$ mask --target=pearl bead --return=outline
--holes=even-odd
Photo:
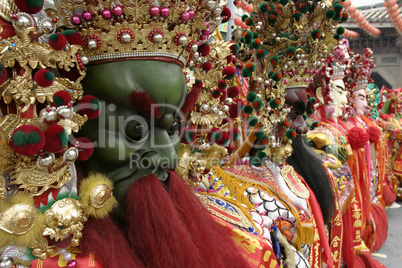
[[[50,156],[47,156],[43,158],[41,158],[39,162],[42,167],[48,167],[52,165],[54,161],[53,157],[49,155]]]
[[[111,14],[110,10],[106,9],[102,11],[102,17],[105,19],[110,19],[111,18]]]
[[[76,268],[77,266],[77,262],[74,260],[70,260],[67,262],[67,266],[65,267],[70,268]]]
[[[188,40],[186,36],[181,36],[179,39],[179,43],[182,45],[188,44],[187,43]]]
[[[97,48],[97,41],[94,39],[90,39],[88,42],[88,46],[90,49],[94,49]]]
[[[0,267],[3,268],[12,268],[14,263],[13,259],[10,257],[3,257],[2,259],[1,257],[0,263]]]
[[[131,42],[132,38],[130,34],[128,33],[124,33],[122,34],[121,34],[120,38],[123,43],[127,44]]]
[[[198,49],[198,45],[197,44],[193,44],[191,47],[191,52],[196,52]]]
[[[228,112],[229,111],[229,107],[226,105],[224,105],[222,109],[223,112]]]
[[[231,98],[226,98],[226,102],[225,100],[226,104],[231,105],[233,103],[233,99]]]
[[[68,251],[64,248],[60,249],[59,248],[58,253],[61,255],[65,255],[67,252]]]
[[[159,43],[162,42],[163,38],[164,37],[160,34],[158,33],[153,36],[153,40],[155,43]]]
[[[184,14],[183,12],[180,16],[180,18],[184,21],[188,21],[190,19],[190,15],[186,12]]]
[[[169,16],[170,10],[169,12],[169,8],[165,7],[161,9],[160,8],[160,13],[161,17],[165,18]]]
[[[220,7],[218,7],[212,12],[216,15],[220,15],[222,12],[222,8]]]
[[[218,117],[221,118],[226,114],[222,111],[219,111],[218,113]]]
[[[207,2],[207,8],[210,9],[214,8],[216,4],[216,2],[211,0]]]
[[[28,27],[32,26],[32,24],[30,20],[25,16],[24,15],[20,15],[18,18],[17,23],[18,26],[23,27]]]
[[[68,108],[61,108],[63,109],[59,109],[58,114],[60,117],[64,119],[69,118],[72,116],[72,111]]]
[[[44,20],[41,25],[42,28],[41,28],[43,32],[47,34],[52,32],[54,29],[55,28],[52,22],[48,20]]]
[[[80,23],[80,18],[77,16],[72,16],[70,20],[73,25],[79,25]]]
[[[113,8],[113,11],[112,11],[115,16],[121,16],[123,13],[122,7],[121,6],[117,6]]]
[[[66,261],[70,261],[72,258],[72,254],[68,252],[69,253],[67,253],[63,255],[63,259]]]
[[[56,120],[57,116],[56,112],[52,110],[48,112],[45,112],[44,114],[44,118],[48,121],[52,121]]]
[[[211,110],[213,112],[211,113],[217,114],[219,111],[218,107],[214,106],[213,106]]]
[[[77,159],[78,155],[78,153],[76,149],[72,148],[66,151],[64,155],[65,155],[66,160],[71,161],[75,161]]]
[[[208,104],[205,104],[201,105],[201,111],[205,112],[208,111],[209,107],[209,105]]]
[[[87,11],[86,11],[82,13],[82,18],[87,21],[90,21],[92,17],[91,13]]]
[[[160,11],[159,7],[155,6],[151,7],[150,11],[150,15],[154,17],[158,16],[160,12]]]
[[[261,30],[261,26],[259,25],[257,25],[255,29],[257,30],[255,31],[260,31]]]
[[[199,59],[199,53],[197,52],[196,51],[193,55],[193,59],[195,60]]]
[[[81,56],[81,60],[84,65],[86,65],[90,62],[89,61],[88,57],[84,56]]]

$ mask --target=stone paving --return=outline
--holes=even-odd
[[[388,235],[387,239],[381,249],[374,253],[373,252],[373,257],[389,268],[402,268],[402,207],[395,209],[387,209],[386,211],[388,218]],[[398,203],[402,206],[402,201]]]

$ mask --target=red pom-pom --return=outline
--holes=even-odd
[[[207,138],[211,143],[220,142],[222,138],[222,134],[223,132],[218,128],[214,127],[210,129],[207,134]]]
[[[224,23],[228,21],[229,21],[229,20],[231,17],[231,13],[229,8],[225,7],[224,7],[221,14],[222,19],[222,23]]]
[[[45,141],[46,139],[45,145],[43,149],[44,151],[54,153],[60,152],[67,146],[68,142],[68,137],[67,133],[63,127],[57,124],[53,124],[49,126],[48,127],[44,133],[45,137]]]
[[[187,144],[193,143],[196,139],[196,131],[192,129],[186,128],[185,127],[182,131],[181,137],[181,142]]]
[[[367,131],[369,135],[370,143],[377,143],[379,141],[381,134],[381,132],[379,128],[374,126],[369,126],[367,130]]]
[[[222,134],[221,138],[218,140],[217,141],[218,144],[224,147],[228,145],[230,141],[230,137],[229,133],[224,131],[225,132],[221,132]]]
[[[87,115],[88,119],[93,119],[97,118],[100,114],[101,110],[101,104],[99,100],[95,97],[91,95],[86,95],[78,102],[77,109],[79,114],[82,115]]]
[[[203,70],[207,72],[212,69],[212,64],[209,62],[204,62],[202,66]]]
[[[8,73],[6,68],[0,63],[0,85],[4,83],[8,77]]]
[[[52,73],[48,70],[47,69],[44,69],[37,71],[34,76],[34,81],[41,87],[48,87],[52,85],[54,81],[54,77]]]
[[[234,144],[232,143],[230,143],[226,148],[228,152],[228,154],[232,154],[234,152],[235,148]]]
[[[196,80],[195,85],[194,83],[193,87],[198,87],[196,88],[201,89],[203,86],[203,82],[200,80]]]
[[[69,30],[62,31],[61,34],[63,34],[71,46],[72,45],[78,45],[83,46],[83,43],[81,35],[77,32],[73,30],[69,29]]]
[[[59,106],[67,105],[71,102],[71,98],[70,94],[67,91],[61,90],[56,92],[53,95],[53,102],[56,106],[60,107]]]
[[[224,89],[220,89],[221,94],[220,97],[220,101],[223,102],[225,101],[227,95],[225,90]]]
[[[243,107],[244,103],[241,99],[236,99],[229,107],[229,112],[230,118],[235,118],[240,116],[242,105]]]
[[[233,98],[237,97],[239,95],[240,91],[238,87],[234,86],[231,86],[233,87],[229,87],[227,90],[227,93],[228,97]]]
[[[209,44],[204,43],[203,45],[202,43],[202,45],[198,47],[198,52],[200,56],[207,56],[210,52],[210,48]]]
[[[227,84],[226,81],[222,80],[221,80],[219,81],[218,82],[218,88],[221,89],[226,89],[227,88]]]
[[[358,127],[353,127],[353,128],[349,130],[348,137],[349,142],[353,150],[356,150],[362,148],[366,145],[369,140],[369,134],[364,130]]]
[[[236,58],[234,55],[231,55],[227,56],[226,60],[227,58],[227,64],[229,64],[233,62]]]
[[[232,67],[230,66],[226,66],[228,67],[225,67],[222,71],[223,76],[227,79],[230,79],[234,78],[235,74],[236,74],[236,70]]]
[[[221,92],[219,89],[215,89],[211,94],[213,98],[218,98],[220,96]]]
[[[25,12],[31,14],[35,14],[42,10],[44,4],[44,0],[14,0],[14,2],[18,8],[21,12]]]
[[[37,127],[33,125],[23,125],[15,129],[10,140],[11,146],[15,152],[21,155],[27,156],[31,156],[36,154],[40,152],[43,148],[45,144],[45,136],[41,130]]]
[[[55,33],[51,35],[50,34],[49,40],[49,44],[53,49],[58,50],[63,50],[66,46],[67,42],[66,38],[63,34],[59,33]]]
[[[77,144],[77,146],[79,150],[79,155],[77,159],[79,161],[85,161],[89,159],[92,155],[94,151],[94,147],[93,144],[88,138],[84,137],[82,137],[75,139],[72,143],[75,147]]]
[[[181,109],[181,113],[182,112],[184,116],[194,107],[197,102],[199,94],[199,88],[194,85],[192,90],[187,96],[186,100]]]

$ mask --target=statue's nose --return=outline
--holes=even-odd
[[[303,134],[308,132],[308,128],[306,123],[302,115],[298,115],[293,122],[290,127],[290,128],[295,130],[297,133],[298,134]]]

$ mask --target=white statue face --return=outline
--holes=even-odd
[[[343,109],[344,107],[347,103],[347,93],[345,89],[345,85],[342,79],[331,80],[331,89],[333,102],[330,106],[334,107],[334,116],[339,117],[343,115]]]
[[[356,116],[360,116],[366,114],[366,113],[368,109],[367,97],[366,90],[364,89],[360,89],[353,92],[354,97],[355,97],[353,102],[356,109]]]

